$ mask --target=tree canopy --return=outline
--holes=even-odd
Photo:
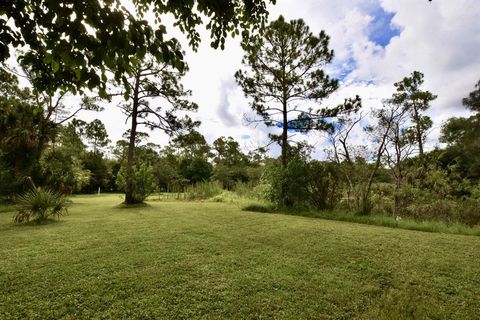
[[[163,20],[165,14],[172,14],[175,19],[175,25],[186,34],[192,47],[196,49],[200,41],[198,26],[202,24],[204,17],[208,17],[206,27],[210,30],[212,47],[223,47],[228,34],[236,35],[242,32],[247,33],[265,23],[267,17],[266,0],[198,0],[194,1],[172,0],[133,0],[134,13],[125,7],[120,0],[67,0],[61,1],[39,0],[4,0],[0,6],[0,62],[3,63],[12,53],[11,46],[27,50],[20,55],[21,62],[30,69],[34,76],[34,86],[41,91],[52,93],[59,88],[70,91],[75,91],[87,87],[91,89],[100,87],[100,93],[105,95],[106,69],[113,70],[116,81],[127,81],[126,76],[131,73],[135,61],[142,60],[148,53],[160,62],[168,63],[182,71],[184,63],[184,58],[174,39],[166,39],[166,27]],[[151,9],[155,17],[154,21],[147,21],[146,13]],[[270,0],[273,4],[277,0]]]

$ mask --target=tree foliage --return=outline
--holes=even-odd
[[[192,129],[187,132],[183,134],[177,136],[172,139],[172,148],[176,150],[178,156],[185,158],[191,158],[198,157],[208,159],[211,157],[211,148],[208,144],[205,138],[201,133],[194,129]]]
[[[221,137],[216,139],[213,143],[213,148],[215,153],[214,160],[215,164],[222,164],[228,166],[233,166],[243,164],[249,161],[246,155],[241,152],[239,143],[231,137]]]
[[[85,131],[85,135],[89,143],[92,145],[94,154],[98,153],[100,149],[106,147],[110,142],[105,126],[99,119],[95,119],[86,125]]]
[[[197,156],[192,158],[185,158],[180,161],[179,167],[179,171],[181,175],[187,179],[191,183],[195,183],[208,181],[212,174],[213,168],[212,164],[210,164],[206,158]]]
[[[251,179],[250,173],[248,169],[255,166],[250,162],[247,156],[241,151],[239,143],[231,137],[226,138],[224,137],[220,137],[213,142],[214,157],[213,161],[215,165],[214,172],[214,178],[222,183],[225,188],[232,189],[237,182],[245,182]]]
[[[461,118],[455,117],[451,118],[443,125],[442,129],[441,142],[447,143],[447,147],[440,157],[440,161],[443,163],[444,167],[449,167],[452,171],[454,167],[458,175],[463,179],[471,179],[476,180],[480,179],[480,158],[479,154],[480,146],[480,110],[479,106],[480,90],[480,81],[471,93],[463,100],[463,104],[475,113],[467,118]]]
[[[173,0],[133,0],[134,12],[129,11],[120,0],[69,0],[61,1],[39,0],[4,0],[0,6],[0,62],[4,63],[11,54],[11,46],[28,48],[20,57],[23,64],[29,68],[34,76],[34,86],[40,91],[45,91],[52,95],[58,87],[70,92],[87,87],[91,89],[100,87],[101,93],[105,94],[107,78],[105,70],[112,70],[117,81],[126,84],[127,76],[131,74],[136,61],[143,61],[147,55],[153,56],[158,62],[170,64],[183,71],[184,58],[175,41],[166,38],[166,27],[163,21],[164,15],[172,14],[175,20],[175,25],[186,34],[192,47],[196,49],[200,41],[198,27],[203,24],[204,17],[208,17],[206,27],[211,31],[212,47],[223,47],[228,34],[234,35],[256,29],[267,20],[266,0],[220,0],[216,1],[204,0],[191,1]],[[146,13],[153,10],[154,20],[147,21]]]
[[[319,103],[338,88],[338,81],[330,78],[323,70],[324,66],[333,60],[333,51],[328,48],[329,38],[323,30],[318,36],[314,35],[302,19],[287,22],[281,15],[277,20],[271,22],[266,28],[263,34],[253,36],[244,41],[243,46],[245,53],[243,60],[245,68],[236,72],[236,79],[247,97],[251,98],[251,107],[259,115],[261,119],[246,119],[252,122],[261,122],[267,125],[282,128],[282,135],[270,135],[271,140],[279,143],[282,148],[282,164],[286,167],[289,139],[289,131],[307,132],[311,130],[325,130],[333,128],[326,118],[334,117],[341,112],[357,107],[360,101],[358,97],[341,106],[334,108],[315,108],[311,106],[307,106],[305,102]]]
[[[430,102],[436,99],[437,96],[428,91],[422,91],[421,88],[424,82],[424,74],[415,70],[410,77],[405,77],[402,81],[395,83],[396,91],[392,97],[392,102],[400,105],[409,113],[414,125],[412,132],[413,131],[415,139],[418,145],[418,150],[420,158],[423,158],[424,154],[424,146],[427,134],[433,123],[430,117],[423,115],[422,112],[426,111],[430,106]]]
[[[18,79],[15,75],[1,67],[0,72],[0,151],[0,160],[6,168],[1,175],[5,175],[5,181],[9,181],[12,183],[4,184],[5,192],[19,192],[25,187],[31,185],[32,178],[38,178],[38,162],[45,145],[43,141],[51,140],[55,134],[55,123],[51,120],[45,117],[45,111],[41,105],[37,104],[35,97],[31,90],[20,87]]]
[[[475,90],[470,93],[469,96],[463,99],[463,105],[475,112],[480,112],[480,82],[479,80],[475,86]]]

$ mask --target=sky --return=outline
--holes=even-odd
[[[330,46],[335,52],[334,61],[325,68],[331,76],[340,80],[340,89],[323,102],[322,106],[336,105],[345,98],[360,95],[366,110],[381,106],[381,100],[390,97],[394,91],[393,84],[417,70],[425,74],[424,88],[439,96],[427,113],[434,123],[427,145],[429,150],[437,146],[442,122],[453,116],[466,116],[470,113],[461,105],[461,100],[471,92],[480,77],[480,7],[477,0],[401,0],[278,0],[275,6],[270,5],[270,21],[282,15],[288,20],[303,18],[315,35],[324,29],[330,37]],[[192,90],[192,98],[199,106],[198,113],[190,115],[203,123],[198,129],[211,144],[219,136],[231,136],[237,140],[245,151],[267,144],[270,129],[263,126],[249,126],[243,120],[244,115],[252,114],[248,101],[234,80],[234,73],[241,68],[242,51],[239,38],[228,39],[224,50],[210,48],[209,33],[202,29],[202,42],[197,53],[188,48],[184,37],[178,32],[170,29],[169,34],[178,38],[183,45],[190,70],[183,80],[185,88]],[[101,119],[105,124],[112,141],[118,140],[129,126],[123,113],[112,104],[101,113],[83,112],[79,116],[86,120]],[[317,133],[296,137],[307,141],[315,146],[314,158],[323,158],[326,138]],[[168,143],[168,137],[160,131],[152,131],[150,140],[163,146]],[[270,154],[276,156],[280,151],[274,147]],[[361,136],[356,136],[357,143],[362,143]]]

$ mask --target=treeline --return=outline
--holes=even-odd
[[[5,199],[14,199],[16,195],[37,187],[47,188],[65,194],[105,192],[124,192],[126,187],[126,176],[130,131],[125,132],[124,139],[112,144],[103,123],[97,119],[89,123],[72,117],[80,110],[87,109],[84,105],[72,109],[62,104],[64,97],[58,97],[58,101],[54,102],[39,95],[34,91],[20,87],[16,76],[3,68],[0,72],[2,83],[0,90],[0,182],[0,194]],[[246,154],[242,152],[239,143],[230,138],[220,137],[210,146],[198,131],[193,129],[172,139],[168,146],[161,147],[152,143],[147,143],[149,134],[145,132],[137,132],[134,143],[135,161],[133,168],[133,188],[136,200],[142,201],[154,191],[165,192],[184,192],[187,186],[200,182],[212,180],[218,181],[225,189],[232,189],[237,182],[257,183],[261,175],[264,153]],[[91,100],[88,107],[89,110],[100,110]]]
[[[22,54],[19,63],[32,89],[20,87],[16,73],[0,68],[0,194],[12,200],[17,194],[42,187],[66,194],[103,191],[125,192],[125,204],[141,203],[153,192],[183,192],[191,185],[215,181],[224,189],[231,190],[248,183],[249,196],[268,200],[277,207],[346,210],[363,215],[374,213],[461,222],[473,225],[479,223],[480,128],[480,82],[462,104],[473,112],[469,118],[452,118],[443,125],[441,140],[448,147],[428,152],[425,147],[433,122],[426,112],[437,96],[423,87],[424,75],[416,71],[394,84],[395,90],[380,108],[371,111],[358,96],[345,98],[340,105],[323,107],[323,101],[339,88],[341,82],[330,77],[323,68],[333,60],[334,54],[329,48],[329,37],[323,30],[315,36],[302,19],[287,21],[281,16],[256,32],[244,34],[242,68],[234,74],[256,116],[245,120],[274,128],[268,138],[281,148],[279,159],[268,159],[263,148],[246,155],[232,138],[221,137],[209,145],[196,129],[200,125],[188,115],[198,110],[198,105],[190,100],[191,92],[183,87],[181,80],[188,70],[178,40],[165,41],[160,37],[144,50],[135,49],[133,58],[114,62],[104,53],[87,63],[70,56],[68,48],[56,52],[58,46],[41,52],[41,61]],[[130,122],[130,129],[112,146],[103,124],[97,120],[87,123],[76,118],[81,110],[100,111],[99,99],[111,102],[113,96],[120,99],[119,105]],[[311,141],[298,142],[293,136],[312,132],[323,133],[329,143],[325,161],[310,160]],[[171,137],[168,147],[149,144],[144,128],[158,131]],[[81,94],[82,102],[72,106],[64,105],[68,93]],[[93,66],[86,74],[82,63]],[[128,49],[131,43],[125,39],[124,45]],[[123,51],[120,46],[112,52]]]
[[[422,91],[423,75],[417,71],[395,84],[396,90],[391,99],[385,100],[382,107],[373,111],[368,115],[359,111],[337,117],[332,128],[326,134],[329,145],[326,150],[327,161],[311,160],[309,146],[305,143],[287,145],[287,165],[282,165],[283,159],[272,160],[265,168],[258,188],[278,207],[301,207],[319,210],[344,210],[362,215],[375,214],[389,215],[400,218],[407,217],[419,220],[442,220],[448,222],[459,222],[473,226],[480,222],[480,81],[462,104],[474,113],[468,118],[451,118],[443,124],[440,139],[447,146],[427,152],[422,149],[428,138],[432,121],[424,112],[428,107],[428,98],[436,97],[427,91]],[[356,142],[352,137],[354,130],[360,137]]]
[[[241,187],[248,190],[248,196],[268,200],[277,207],[309,208],[319,210],[346,210],[362,214],[382,214],[419,219],[439,219],[452,222],[457,221],[471,225],[479,224],[480,189],[480,85],[462,102],[474,113],[468,118],[450,118],[442,127],[441,140],[447,148],[419,153],[419,143],[425,143],[431,122],[420,108],[416,114],[411,112],[413,98],[426,96],[421,87],[424,77],[419,73],[415,73],[394,85],[398,89],[381,108],[368,115],[360,111],[350,112],[335,118],[332,127],[325,135],[329,144],[325,153],[327,160],[322,161],[310,159],[312,148],[307,142],[287,145],[285,154],[276,159],[268,158],[266,151],[262,149],[246,154],[241,150],[239,143],[230,137],[219,137],[210,146],[196,129],[174,137],[166,147],[147,142],[148,133],[137,132],[135,143],[135,162],[132,173],[135,199],[141,201],[154,192],[185,192],[189,186],[200,183],[215,181],[224,189],[231,190]],[[112,145],[102,121],[96,120],[89,123],[70,117],[64,106],[49,113],[50,99],[39,105],[40,99],[31,90],[19,88],[17,78],[3,69],[2,77],[9,80],[1,86],[0,143],[0,192],[4,199],[10,199],[33,187],[40,186],[66,194],[106,192],[124,192],[126,185],[126,169],[130,132],[125,132],[124,138]],[[356,145],[350,136],[355,129],[363,133],[363,145]],[[421,135],[416,135],[418,118],[422,124]],[[405,85],[415,83],[415,87],[409,87],[407,96]],[[68,121],[59,120],[58,113],[63,114]]]

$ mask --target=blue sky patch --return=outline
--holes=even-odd
[[[340,68],[338,75],[336,75],[336,78],[341,81],[344,81],[350,73],[354,71],[357,67],[357,64],[354,58],[352,57],[351,56],[348,60],[339,65],[339,70]]]
[[[392,25],[392,20],[395,15],[395,13],[385,11],[379,4],[370,14],[373,18],[369,26],[369,40],[383,47],[385,47],[389,44],[391,39],[396,36],[400,35],[401,29],[396,26]]]
[[[308,126],[309,121],[307,120],[301,120],[293,119],[288,121],[288,129],[286,129],[290,132],[294,132],[306,135],[308,130],[302,129],[304,126]],[[337,125],[333,118],[330,118],[326,117],[322,119],[325,123],[332,124],[335,129]],[[283,128],[283,122],[278,122],[275,127],[282,128]],[[315,123],[315,120],[311,121]]]

